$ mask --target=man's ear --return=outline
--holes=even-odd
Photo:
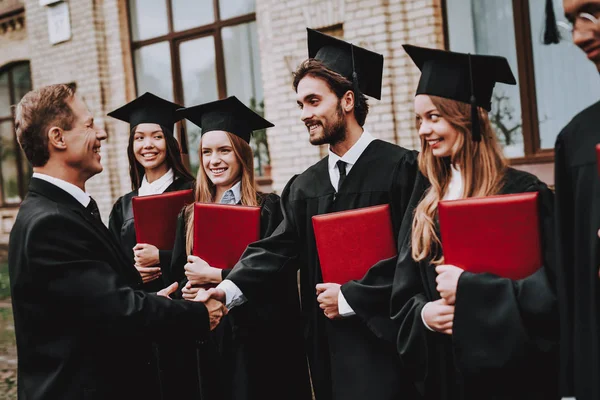
[[[48,142],[50,146],[58,150],[62,150],[66,149],[66,143],[64,137],[64,132],[60,127],[52,126],[48,131]]]
[[[354,93],[352,90],[348,90],[344,95],[342,98],[341,105],[345,112],[349,113],[350,111],[351,113],[354,108],[355,100]]]

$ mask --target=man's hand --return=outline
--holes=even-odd
[[[201,288],[197,286],[195,287],[188,281],[182,290],[182,297],[186,300],[188,300],[193,301]]]
[[[423,311],[423,319],[430,328],[441,333],[451,335],[452,331],[455,306],[446,303],[446,301],[442,298],[442,299],[427,303]]]
[[[135,265],[137,267],[149,267],[154,266],[159,264],[159,252],[158,248],[149,244],[139,243],[133,248]]]
[[[214,330],[220,322],[222,317],[227,314],[228,310],[220,301],[210,298],[204,303],[209,313],[210,325],[210,331]]]
[[[436,288],[442,298],[445,299],[448,305],[453,305],[455,304],[458,279],[464,270],[453,265],[440,265],[435,268],[438,275],[436,278],[437,286]]]
[[[220,283],[222,280],[221,269],[212,267],[202,259],[196,256],[190,255],[188,258],[188,262],[184,265],[185,274],[189,281],[194,285],[199,285],[211,283]]]
[[[172,293],[176,291],[178,287],[178,283],[176,282],[175,282],[168,286],[169,287],[164,288],[158,292],[157,291],[157,295],[165,297],[171,299],[170,296]]]
[[[211,288],[207,290],[202,288],[198,292],[197,296],[195,297],[194,301],[197,301],[205,303],[210,299],[215,299],[219,301],[225,305],[226,299],[226,295],[224,291],[220,289],[216,288]]]
[[[136,263],[135,267],[141,275],[143,283],[147,283],[159,278],[162,274],[161,269],[160,267],[139,267]]]
[[[323,283],[321,284],[317,284],[316,287],[317,300],[320,304],[320,308],[324,310],[324,315],[328,318],[333,320],[334,319],[341,318],[338,307],[338,298],[340,290],[341,285],[333,283]]]

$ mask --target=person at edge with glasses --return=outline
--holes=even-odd
[[[600,227],[600,180],[595,147],[600,141],[600,101],[577,114],[558,135],[555,146],[555,207],[558,284],[561,324],[561,395],[579,400],[600,400],[600,286],[599,271],[600,259],[598,231]],[[583,50],[590,61],[600,70],[600,0],[563,0],[565,16],[568,22],[554,22],[552,2],[548,0],[546,6],[546,35],[547,43],[558,43],[562,34],[565,38],[571,35],[574,44]],[[561,32],[556,25],[566,29]]]

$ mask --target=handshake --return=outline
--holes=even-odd
[[[224,306],[225,300],[225,292],[219,289],[215,288],[206,289],[200,288],[193,299],[187,299],[196,302],[202,302],[206,307],[209,314],[210,325],[210,329],[213,330],[217,327],[220,322],[222,317],[228,313],[228,309]],[[170,295],[178,289],[178,282],[174,282],[174,283],[158,292],[157,294],[170,299]]]

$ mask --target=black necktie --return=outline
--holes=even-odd
[[[87,207],[86,208],[94,218],[95,218],[99,221],[101,221],[100,211],[96,202],[92,197],[90,197],[90,201]]]
[[[336,164],[338,168],[340,176],[339,178],[338,187],[337,191],[339,192],[340,188],[341,188],[342,184],[346,177],[346,167],[347,163],[341,160],[338,160]]]

